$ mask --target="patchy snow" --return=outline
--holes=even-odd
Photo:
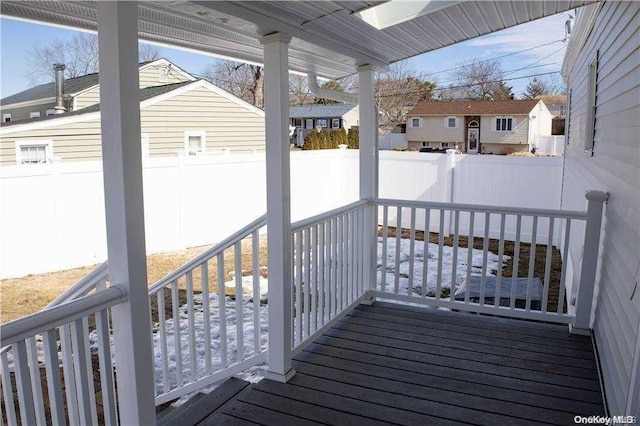
[[[386,256],[385,287],[385,292],[393,292],[395,283],[395,272],[399,273],[399,294],[408,295],[410,264],[410,255],[411,243],[410,239],[400,239],[400,246],[399,265],[396,265],[396,238],[387,238]],[[413,293],[421,295],[425,260],[424,242],[414,240]],[[426,280],[427,292],[435,291],[438,273],[439,256],[439,245],[429,242],[426,260],[427,265]],[[443,246],[441,280],[441,288],[451,288],[451,284],[453,272],[453,257],[454,251],[453,247]],[[468,248],[458,248],[456,267],[456,280],[455,285],[459,286],[462,280],[466,277],[468,261]],[[478,249],[472,249],[471,275],[482,275],[483,251]],[[379,237],[377,247],[378,260],[377,265],[377,281],[378,289],[382,291],[382,258],[383,238]],[[494,275],[500,267],[497,255],[488,251],[487,260],[487,269],[484,273],[489,276]],[[508,260],[509,256],[503,255],[503,263]]]

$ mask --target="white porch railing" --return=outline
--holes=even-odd
[[[263,215],[231,236],[158,281],[149,288],[150,303],[157,306],[157,320],[152,322],[154,356],[161,367],[156,367],[156,404],[160,404],[207,386],[267,360],[267,333],[262,328],[261,316],[267,317],[267,307],[261,307],[259,231],[265,225],[267,216]],[[233,286],[230,290],[235,301],[228,304],[225,289],[225,274],[233,275]],[[250,258],[243,259],[243,251],[247,250],[246,243],[250,243]],[[252,275],[243,281],[243,271],[252,269]],[[233,263],[232,271],[227,271],[225,263]],[[211,292],[211,285],[217,285],[217,291]],[[194,294],[196,285],[200,291],[199,295]],[[172,318],[167,318],[167,310]],[[245,341],[245,333],[250,336]]]
[[[7,423],[11,425],[60,424],[118,424],[115,384],[111,356],[109,312],[112,306],[123,302],[127,299],[117,287],[102,289],[95,293],[0,326],[1,345],[11,347],[0,355],[0,368],[3,402]],[[96,360],[92,358],[89,334],[89,318],[95,322],[95,341],[100,374],[100,390],[102,411],[98,412],[94,374]],[[42,376],[40,370],[41,361],[45,366],[46,375]],[[48,405],[44,400],[45,388],[48,395]],[[13,384],[12,376],[15,381],[15,393]]]
[[[364,226],[364,210],[370,204],[366,199],[356,202],[298,222],[292,225],[292,264],[293,268],[292,297],[293,330],[292,353],[297,353],[356,305],[364,298],[366,288],[363,278],[363,256],[365,252],[363,244]]]
[[[379,243],[379,265],[376,297],[473,312],[562,323],[572,323],[576,316],[567,312],[566,297],[567,263],[572,222],[586,220],[588,212],[495,207],[489,206],[379,199],[374,202],[380,209],[382,228]],[[554,253],[557,261],[558,251],[554,247],[554,241],[561,242],[561,270],[553,270]],[[503,269],[508,259],[511,264],[511,277],[503,276]],[[520,276],[518,272],[526,255],[526,273]],[[497,239],[490,232],[492,223],[498,223]],[[429,243],[429,230],[436,228],[431,237],[438,243]],[[505,236],[508,221],[511,229],[508,242]],[[395,227],[395,236],[389,237],[389,227]],[[544,255],[535,252],[542,242]],[[507,241],[510,247],[509,256],[504,252]],[[421,242],[415,235],[423,230]],[[494,246],[495,253],[490,253],[490,245]],[[474,243],[477,247],[481,242],[481,248],[473,249]]]

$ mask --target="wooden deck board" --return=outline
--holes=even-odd
[[[204,420],[201,424],[246,424],[250,422],[267,425],[298,424],[368,425],[387,424],[466,424],[487,425],[570,424],[575,415],[604,414],[594,355],[589,338],[568,335],[566,327],[547,324],[450,312],[378,302],[371,306],[359,306],[330,330],[297,355],[292,364],[298,373],[286,384],[265,380],[248,387]]]

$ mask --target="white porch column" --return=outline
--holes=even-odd
[[[377,111],[375,102],[374,75],[373,67],[369,65],[358,67],[359,85],[359,176],[360,198],[374,199],[378,197],[378,134]],[[369,292],[364,303],[373,304],[373,297],[371,293],[375,288],[376,273],[377,215],[377,207],[370,206],[365,210],[364,231],[361,237],[364,238],[364,257],[363,272],[364,288]]]
[[[608,199],[608,193],[599,191],[587,191],[586,196],[588,201],[584,243],[579,286],[577,296],[575,318],[575,324],[570,327],[570,331],[575,334],[590,335],[590,323],[599,253],[601,227],[604,202]]]
[[[268,266],[269,264],[269,369],[265,378],[286,383],[295,373],[291,366],[292,325],[291,290],[292,275],[291,266],[291,254],[290,172],[288,77],[288,43],[292,40],[287,34],[275,33],[262,38],[265,72],[265,121],[266,145]]]
[[[118,401],[121,425],[144,425],[155,424],[154,382],[152,364],[150,316],[147,285],[141,154],[138,67],[137,2],[114,2],[100,1],[98,5],[98,24],[100,75],[100,92],[102,147],[109,274],[111,284],[120,288],[128,297],[127,302],[114,307],[112,313],[117,374]]]

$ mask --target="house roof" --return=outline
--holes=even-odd
[[[0,100],[0,105],[5,106],[19,103],[36,101],[43,99],[54,98],[56,95],[55,86],[55,82],[49,82],[31,88],[4,98]],[[82,91],[90,88],[99,84],[99,73],[94,73],[74,78],[65,79],[64,86],[65,95],[75,95]],[[166,63],[176,67],[164,58],[154,60],[142,62],[138,65],[140,69],[154,63]]]
[[[534,99],[541,100],[546,104],[559,104],[566,103],[567,99],[567,95],[542,95],[544,96],[539,96]]]
[[[6,123],[0,123],[0,127],[4,128],[22,124],[49,121],[57,119],[71,117],[100,111],[100,104],[96,104],[78,110],[66,113],[52,115],[29,119],[11,121]],[[195,83],[192,81],[187,81],[160,86],[154,86],[145,88],[139,90],[140,102],[170,92],[188,84]]]
[[[455,101],[449,102],[445,101],[433,102],[422,102],[416,105],[408,114],[409,116],[440,115],[493,115],[500,114],[525,115],[529,113],[540,100],[535,99],[533,100],[511,100],[489,101]]]
[[[388,2],[340,0],[330,1],[295,1],[146,1],[138,3],[139,39],[258,64],[264,63],[263,48],[260,42],[263,36],[279,32],[293,37],[289,46],[289,66],[291,70],[332,79],[340,78],[357,72],[358,67],[369,64],[379,71],[392,63],[510,27],[583,6],[595,0],[549,0],[443,1],[427,14],[418,14],[408,21],[379,30],[359,17],[359,13],[371,7],[394,6]],[[30,1],[3,0],[0,4],[0,13],[5,16],[92,31],[97,30],[97,1]]]
[[[316,117],[321,118],[340,117],[357,107],[357,105],[349,104],[332,104],[328,105],[320,104],[310,104],[312,105],[296,106],[290,107],[290,118],[314,118]]]

